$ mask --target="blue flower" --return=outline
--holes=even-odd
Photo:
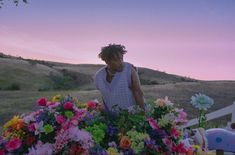
[[[214,100],[211,98],[203,94],[198,93],[200,94],[195,94],[195,96],[192,96],[191,99],[191,103],[192,105],[200,110],[206,110],[211,107],[214,103]]]

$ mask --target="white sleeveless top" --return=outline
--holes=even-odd
[[[106,109],[110,111],[110,112],[114,112],[118,109],[117,107],[121,108],[122,109],[127,109],[131,106],[136,105],[136,103],[133,94],[131,90],[131,82],[132,64],[125,62],[124,63],[124,67],[122,71],[123,72],[116,72],[111,82],[109,83],[106,79],[107,74],[106,69],[107,66],[102,67],[101,69],[96,72],[94,81],[95,83],[96,88],[101,92]]]

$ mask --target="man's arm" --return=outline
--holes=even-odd
[[[140,107],[145,110],[144,103],[143,93],[141,89],[139,77],[136,70],[135,71],[134,67],[132,67],[132,72],[131,76],[132,82],[132,88],[131,86],[134,96],[135,100]]]

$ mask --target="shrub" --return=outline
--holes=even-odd
[[[28,58],[28,63],[33,66],[35,66],[37,63],[37,61],[29,59]]]
[[[63,76],[53,75],[55,74],[50,74],[50,78],[52,79],[53,83],[53,89],[60,90],[67,90],[72,89],[76,87],[74,78],[70,75],[65,72],[63,72]]]
[[[4,89],[6,90],[20,90],[20,84],[18,83],[13,83],[11,84]]]

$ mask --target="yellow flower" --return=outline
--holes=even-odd
[[[16,129],[14,130],[19,130],[23,127],[24,123],[22,119],[21,120],[19,116],[14,116],[11,120],[4,124],[3,129],[5,130],[9,128]]]
[[[108,155],[119,155],[119,154],[116,148],[110,147],[109,147],[107,151]]]
[[[200,146],[198,145],[192,145],[192,148],[196,149],[200,149]]]
[[[61,100],[62,96],[58,94],[59,95],[55,95],[52,99],[52,102],[59,102]]]
[[[80,101],[76,102],[77,103],[77,107],[80,108],[86,108],[87,106],[87,104],[86,103],[78,102]]]

